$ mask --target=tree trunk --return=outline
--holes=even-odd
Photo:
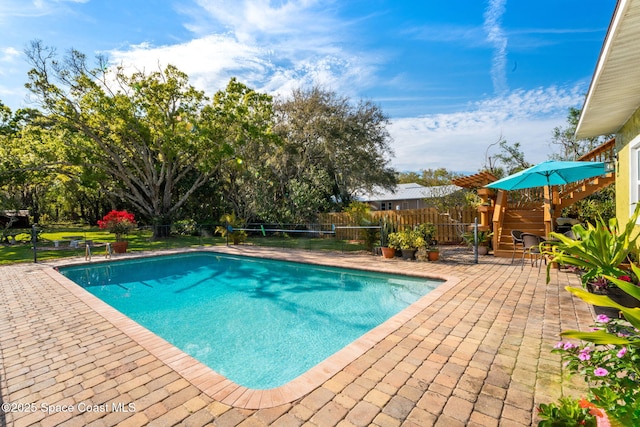
[[[171,226],[171,220],[167,218],[159,218],[153,222],[153,239],[157,239],[166,238],[170,236]]]

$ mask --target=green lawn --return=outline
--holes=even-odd
[[[81,227],[63,227],[48,229],[41,233],[37,245],[37,260],[41,261],[71,257],[85,256],[85,247],[71,248],[69,243],[72,239],[81,241],[90,240],[97,244],[116,241],[113,234],[97,228]],[[359,251],[364,249],[364,245],[328,237],[322,238],[289,237],[291,236],[274,237],[250,236],[245,243],[249,245],[317,250]],[[226,240],[219,236],[211,237],[189,236],[173,236],[162,239],[152,239],[152,231],[139,231],[126,236],[129,243],[129,252],[206,246],[226,244]],[[15,236],[17,243],[9,245],[5,244],[0,245],[0,265],[21,262],[33,262],[34,255],[29,234],[21,233]],[[98,247],[93,249],[93,257],[99,257],[104,254],[104,248]],[[55,248],[55,241],[58,241],[58,248]]]

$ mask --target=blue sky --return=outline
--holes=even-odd
[[[485,164],[486,156],[496,154],[496,147],[487,148],[502,136],[510,143],[521,142],[527,160],[535,163],[547,159],[553,127],[565,125],[568,108],[582,105],[615,4],[615,0],[458,0],[116,0],[0,0],[0,100],[13,109],[32,105],[25,100],[28,65],[22,52],[36,38],[63,53],[73,47],[91,56],[96,53],[107,54],[114,63],[153,71],[172,63],[190,76],[191,83],[211,96],[234,76],[252,88],[278,96],[287,96],[292,89],[316,84],[350,98],[373,100],[390,116],[394,167],[403,171],[443,167],[455,171],[475,172]]]

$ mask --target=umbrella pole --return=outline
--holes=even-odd
[[[474,263],[478,265],[478,246],[479,245],[478,238],[478,219],[479,218],[475,217],[474,226]]]
[[[548,237],[550,232],[553,231],[553,215],[554,213],[552,187],[549,184],[544,187],[544,217],[545,233],[545,237]]]

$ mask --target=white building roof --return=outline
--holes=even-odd
[[[413,182],[408,184],[398,184],[395,190],[391,191],[383,189],[374,190],[373,192],[359,195],[357,199],[364,202],[381,201],[408,200],[442,197],[453,193],[463,188],[453,185],[449,185],[426,187]]]
[[[576,138],[584,138],[616,133],[637,109],[640,103],[640,0],[619,0],[602,47],[576,130]]]

